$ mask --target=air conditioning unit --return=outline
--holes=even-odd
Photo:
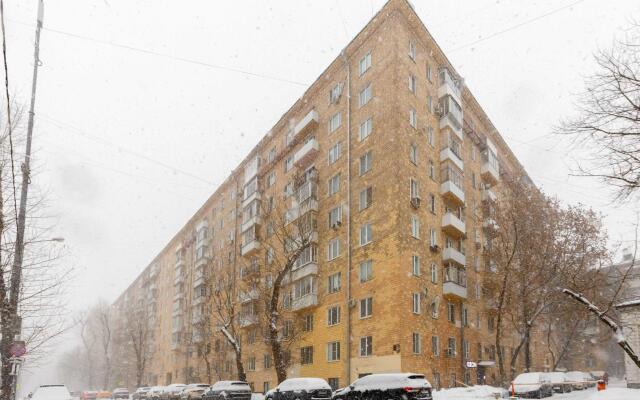
[[[414,209],[416,209],[420,207],[421,201],[420,197],[412,197],[410,201],[411,205]]]
[[[352,308],[356,306],[357,304],[357,300],[353,298],[351,300],[350,298],[348,304],[350,308]]]
[[[335,221],[331,226],[332,229],[337,230],[342,224],[343,223],[339,220],[337,221]]]
[[[432,252],[436,252],[440,249],[438,245],[430,245],[430,249]]]

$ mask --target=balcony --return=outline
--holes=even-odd
[[[303,310],[312,307],[317,306],[318,302],[317,294],[311,293],[292,300],[292,311],[298,311]]]
[[[462,104],[461,97],[462,97],[461,93],[462,91],[459,82],[455,80],[451,75],[448,69],[442,68],[439,72],[439,79],[438,98],[441,98],[445,96],[450,96],[460,104]]]
[[[440,193],[444,196],[453,201],[460,204],[464,204],[465,200],[465,197],[463,189],[452,181],[450,180],[445,180],[440,187]]]
[[[467,292],[466,271],[462,268],[449,265],[445,269],[445,274],[443,284],[443,296],[448,299],[453,300],[467,300]]]
[[[184,257],[180,257],[182,258],[177,259],[174,267],[176,269],[180,268],[185,265],[185,261]]]
[[[303,169],[310,165],[319,153],[319,142],[315,139],[311,139],[302,146],[294,155],[294,163],[298,168]]]
[[[290,142],[297,136],[307,132],[311,129],[317,126],[319,118],[317,111],[312,110],[296,124],[292,131],[290,135]]]
[[[310,275],[318,275],[318,265],[316,261],[311,261],[303,265],[292,270],[291,275],[291,281],[296,281]]]
[[[444,262],[454,262],[462,266],[466,265],[466,256],[460,251],[453,247],[445,247],[442,253],[442,257]]]
[[[238,322],[240,327],[242,328],[254,325],[258,323],[258,319],[256,315],[240,315],[238,318]]]
[[[206,280],[206,276],[203,274],[197,274],[193,282],[193,283],[192,287],[195,288],[201,285],[205,284]]]
[[[252,192],[247,194],[243,199],[242,204],[242,208],[244,208],[248,206],[252,201],[261,199],[261,194],[259,190],[256,190]]]
[[[439,125],[440,129],[445,129],[447,128],[454,132],[459,139],[463,140],[462,126],[455,117],[453,117],[451,113],[448,113],[443,115],[440,119]]]
[[[240,271],[240,275],[241,279],[247,279],[258,274],[259,272],[259,268],[257,264],[256,265],[252,265],[245,267],[241,267]]]
[[[498,199],[494,191],[490,189],[483,189],[481,192],[481,198],[483,202],[494,202]]]
[[[260,249],[261,246],[259,241],[255,238],[250,241],[242,245],[241,250],[241,255],[244,256],[252,254]]]
[[[451,212],[448,212],[443,215],[442,222],[442,228],[444,232],[451,236],[455,238],[459,238],[465,235],[466,231],[465,222],[455,214]]]
[[[177,292],[174,296],[174,301],[180,300],[185,298],[185,296],[184,292],[180,291],[181,292]]]
[[[256,225],[260,225],[262,224],[262,220],[260,216],[259,215],[255,215],[251,217],[246,221],[241,224],[241,232],[243,232],[247,230]]]
[[[483,180],[493,185],[497,184],[499,180],[499,168],[496,163],[492,163],[486,160],[481,167],[481,175]]]
[[[496,229],[498,225],[497,226],[497,222],[492,218],[488,217],[483,220],[483,228],[488,229]]]
[[[175,275],[174,281],[174,285],[177,285],[183,283],[185,279],[185,274],[183,273],[179,273]]]
[[[153,279],[158,276],[159,272],[159,268],[155,263],[150,269],[149,275],[149,279]]]
[[[238,295],[238,300],[242,303],[248,303],[252,301],[256,300],[259,298],[259,294],[257,290],[256,289],[252,289],[252,290],[240,292]]]
[[[441,150],[440,155],[440,160],[441,162],[449,160],[461,170],[464,170],[464,164],[462,160],[458,154],[451,148],[450,147],[446,147]]]
[[[192,302],[191,306],[194,307],[204,303],[207,296],[201,295],[197,297],[195,297],[192,301]]]

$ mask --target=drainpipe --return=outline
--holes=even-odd
[[[465,348],[464,344],[465,338],[464,331],[465,333],[465,305],[462,300],[460,304],[461,320],[461,326],[460,330],[461,342],[460,344],[461,348],[461,356],[462,378],[464,382],[466,369],[465,356]]]
[[[346,283],[345,293],[346,299],[346,315],[345,338],[346,350],[345,369],[347,376],[347,384],[350,384],[351,374],[351,311],[350,307],[351,297],[351,271],[352,267],[351,234],[351,116],[350,112],[351,108],[351,88],[350,65],[344,48],[341,53],[342,58],[343,57],[347,72],[346,85],[347,108],[346,112],[347,130],[347,218],[347,260]]]

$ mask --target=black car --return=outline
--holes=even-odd
[[[112,391],[112,399],[116,400],[117,399],[129,399],[130,394],[128,389],[126,388],[117,388]]]
[[[331,399],[332,391],[330,386],[324,379],[318,378],[290,378],[280,383],[277,387],[270,391],[265,396],[265,400],[317,400]]]
[[[150,387],[139,387],[141,388],[137,388],[131,396],[133,400],[146,400],[147,395],[148,391],[149,393]]]
[[[205,400],[250,400],[251,398],[252,390],[247,382],[239,381],[219,381],[203,392],[202,399]]]
[[[396,399],[411,400],[432,400],[432,387],[423,374],[405,373],[389,373],[387,374],[373,374],[365,376],[355,381],[351,385],[335,391],[331,400],[358,400],[362,398]]]

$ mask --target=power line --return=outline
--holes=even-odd
[[[150,55],[167,58],[179,61],[224,71],[237,73],[258,78],[266,79],[295,85],[307,87],[308,84],[301,82],[279,77],[257,73],[233,67],[215,64],[195,59],[171,55],[153,50],[147,49],[126,44],[118,43],[86,36],[52,28],[44,27],[41,29],[54,33],[65,36],[115,47]],[[31,27],[32,25],[24,22],[8,19],[8,21],[18,24]]]
[[[448,53],[452,53],[490,39],[521,27],[544,18],[581,3],[586,0],[579,0],[558,8],[557,8],[545,13],[530,19],[504,29],[500,31],[495,32],[487,36],[465,44],[459,46],[453,49],[448,51]]]
[[[4,8],[4,4],[3,0],[0,0],[0,15],[2,35],[2,47],[4,64],[5,80],[5,91],[7,102],[6,106],[7,112],[8,131],[10,148],[11,171],[12,175],[12,182],[14,206],[14,211],[17,219],[18,213],[17,206],[16,185],[14,161],[14,152],[11,113],[11,104],[9,90],[9,81],[8,70],[5,27]]]

